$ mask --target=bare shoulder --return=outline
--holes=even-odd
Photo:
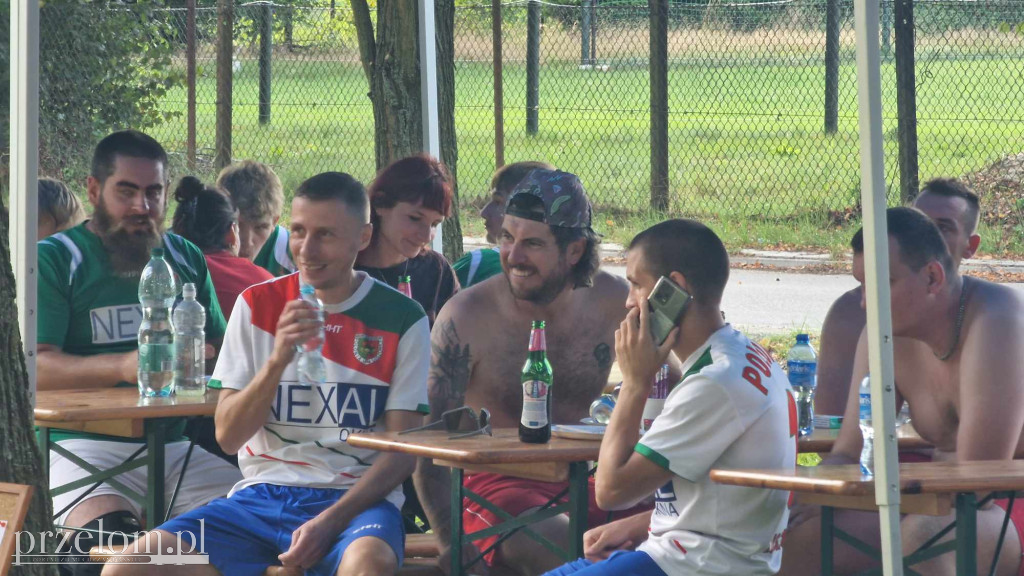
[[[832,303],[826,315],[825,323],[827,324],[830,319],[835,322],[848,323],[852,322],[857,325],[857,331],[863,328],[865,321],[865,311],[860,307],[861,299],[861,289],[859,286],[844,293]]]
[[[1024,306],[1024,291],[1007,285],[995,283],[975,278],[970,278],[968,286],[971,307],[983,316],[1006,316],[1019,323],[1024,323],[1024,318],[1020,314]]]
[[[607,305],[612,306],[623,307],[629,290],[629,286],[625,279],[604,271],[598,271],[593,280],[593,285],[590,289],[591,293],[588,297],[597,299],[602,306]]]
[[[459,291],[445,304],[438,316],[435,326],[445,323],[457,325],[464,337],[470,336],[475,326],[484,325],[490,320],[497,317],[501,309],[499,300],[502,296],[501,289],[505,287],[505,280],[503,276],[497,275],[475,285],[470,289]]]
[[[1019,289],[978,279],[972,278],[967,282],[968,298],[963,325],[964,364],[971,370],[977,369],[1006,371],[1008,364],[1017,365],[1018,351],[1024,343],[1024,295]],[[1019,371],[1024,375],[1024,370]]]

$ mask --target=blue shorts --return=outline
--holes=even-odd
[[[182,546],[187,549],[191,544],[187,534],[204,534],[201,551],[209,555],[211,564],[223,574],[261,576],[268,566],[280,566],[278,555],[290,548],[293,531],[335,503],[344,494],[345,490],[281,486],[269,484],[257,484],[245,488],[227,498],[220,498],[171,520],[157,528],[172,533],[184,532]],[[399,565],[403,562],[404,536],[400,511],[392,504],[383,500],[358,515],[338,537],[334,545],[320,562],[305,574],[332,576],[336,574],[346,548],[359,537],[373,536],[385,541],[395,553]]]
[[[546,573],[544,576],[566,576],[570,575],[583,576],[667,576],[648,554],[640,551],[615,551],[606,560],[596,563],[583,559],[576,560]]]

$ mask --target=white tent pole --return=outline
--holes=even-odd
[[[900,501],[897,450],[895,435],[895,393],[894,389],[891,308],[889,284],[889,261],[884,171],[879,42],[879,5],[877,0],[855,0],[855,20],[862,200],[864,225],[867,321],[871,383],[873,424],[875,432],[875,487],[881,532],[883,573],[888,576],[903,575],[899,507]]]
[[[423,150],[436,158],[441,158],[439,134],[436,44],[434,0],[418,0],[419,10],[418,18],[419,24],[420,67],[421,85],[421,104],[423,132]],[[433,251],[442,252],[442,225],[438,226],[432,245]]]
[[[9,186],[10,195],[9,242],[13,271],[16,281],[16,299],[18,319],[25,354],[30,402],[35,406],[36,376],[37,248],[38,208],[37,204],[39,93],[39,0],[15,0],[10,3],[10,56],[10,163]]]

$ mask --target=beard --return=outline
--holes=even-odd
[[[150,260],[150,253],[153,248],[160,246],[164,230],[163,223],[144,215],[128,217],[116,222],[107,209],[102,196],[94,211],[93,220],[94,229],[105,249],[115,276],[126,278],[137,278]],[[125,226],[126,221],[135,224],[146,223],[145,227],[137,231],[129,231]]]
[[[545,305],[555,300],[570,282],[570,270],[565,264],[564,259],[560,258],[558,267],[551,275],[544,279],[540,286],[526,289],[516,287],[513,283],[509,269],[505,271],[505,276],[512,294],[516,299],[539,305]],[[536,269],[531,270],[536,273]]]

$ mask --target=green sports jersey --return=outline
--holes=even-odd
[[[274,229],[263,245],[253,262],[277,277],[293,273],[297,270],[293,260],[289,245],[290,231],[279,224]]]
[[[137,348],[138,329],[142,319],[142,310],[138,298],[138,279],[122,278],[112,272],[106,251],[99,237],[82,224],[39,241],[38,260],[39,265],[37,342],[59,347],[64,353],[82,356],[127,352]],[[197,286],[197,299],[206,309],[206,336],[209,342],[223,339],[226,326],[202,253],[196,246],[179,236],[167,232],[163,239],[165,257],[175,274],[179,289],[187,281]],[[118,386],[135,386],[121,382]],[[76,435],[73,437],[97,437]]]
[[[497,248],[486,248],[472,251],[466,254],[456,262],[453,266],[461,286],[465,288],[478,283],[502,272],[499,252]]]

